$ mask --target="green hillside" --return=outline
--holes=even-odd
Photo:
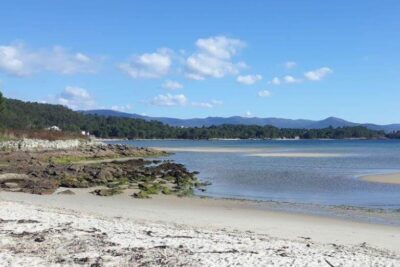
[[[63,131],[76,132],[83,130],[88,131],[97,137],[106,138],[171,138],[194,139],[227,138],[293,138],[298,137],[306,139],[321,138],[332,138],[336,139],[349,138],[381,138],[386,136],[382,131],[377,131],[369,130],[364,127],[352,127],[316,129],[309,130],[305,129],[280,129],[271,126],[241,125],[225,125],[205,127],[181,128],[168,126],[156,121],[146,121],[139,119],[100,116],[96,115],[87,115],[80,113],[59,105],[25,102],[18,100],[4,98],[0,114],[0,129],[7,130],[42,130],[47,127],[54,125],[60,127]]]

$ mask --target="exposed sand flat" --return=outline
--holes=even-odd
[[[226,148],[204,147],[152,147],[152,148],[169,152],[187,152],[210,153],[238,153],[247,154],[248,156],[265,157],[274,157],[307,158],[337,157],[345,156],[343,154],[333,153],[327,153],[305,152],[280,152],[275,148]]]
[[[400,173],[392,173],[390,174],[385,174],[373,175],[369,175],[361,177],[362,180],[370,182],[382,183],[393,184],[400,184]]]
[[[169,152],[189,152],[210,153],[254,153],[268,151],[273,151],[272,149],[264,148],[253,148],[255,149],[247,148],[233,148],[225,147],[227,148],[213,147],[151,147],[154,149],[161,150]]]
[[[267,157],[279,157],[298,158],[314,158],[333,157],[340,157],[344,156],[343,154],[329,153],[323,153],[295,152],[288,152],[282,153],[284,152],[277,153],[273,152],[271,153],[257,153],[251,154],[248,156]]]

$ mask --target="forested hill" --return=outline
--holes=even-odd
[[[0,114],[0,129],[34,130],[43,129],[47,127],[55,125],[66,131],[70,131],[75,132],[83,130],[88,131],[97,137],[106,138],[171,138],[194,139],[227,138],[293,138],[298,137],[306,139],[319,138],[332,138],[336,139],[347,138],[382,138],[386,136],[383,131],[377,131],[369,130],[364,127],[351,127],[315,129],[310,130],[304,129],[280,129],[272,126],[242,125],[224,125],[205,127],[199,127],[184,128],[168,126],[156,121],[147,121],[140,119],[98,116],[73,111],[65,107],[58,105],[25,102],[18,100],[8,99],[4,99],[4,107]]]

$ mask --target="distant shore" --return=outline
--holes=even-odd
[[[288,141],[311,140],[329,141],[338,140],[393,140],[388,138],[336,138],[338,139],[330,138],[308,138],[310,139],[302,138],[243,138],[220,138],[198,139],[194,139],[172,138],[136,138],[132,139],[124,138],[95,138],[94,140],[107,142],[108,141],[185,141],[183,140],[192,141],[242,141],[246,140],[261,141]]]

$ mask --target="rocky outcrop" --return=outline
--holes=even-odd
[[[24,192],[38,194],[51,194],[59,187],[76,188],[85,188],[101,186],[108,188],[93,191],[94,195],[107,196],[121,193],[125,189],[129,188],[139,189],[133,196],[140,198],[147,198],[154,194],[175,194],[180,196],[191,195],[194,188],[201,188],[205,186],[196,179],[196,172],[191,172],[183,165],[165,160],[150,160],[151,157],[168,155],[165,152],[147,148],[135,148],[124,145],[84,144],[78,148],[72,149],[33,151],[26,151],[0,152],[0,190],[16,192]],[[147,161],[142,157],[148,157]]]

